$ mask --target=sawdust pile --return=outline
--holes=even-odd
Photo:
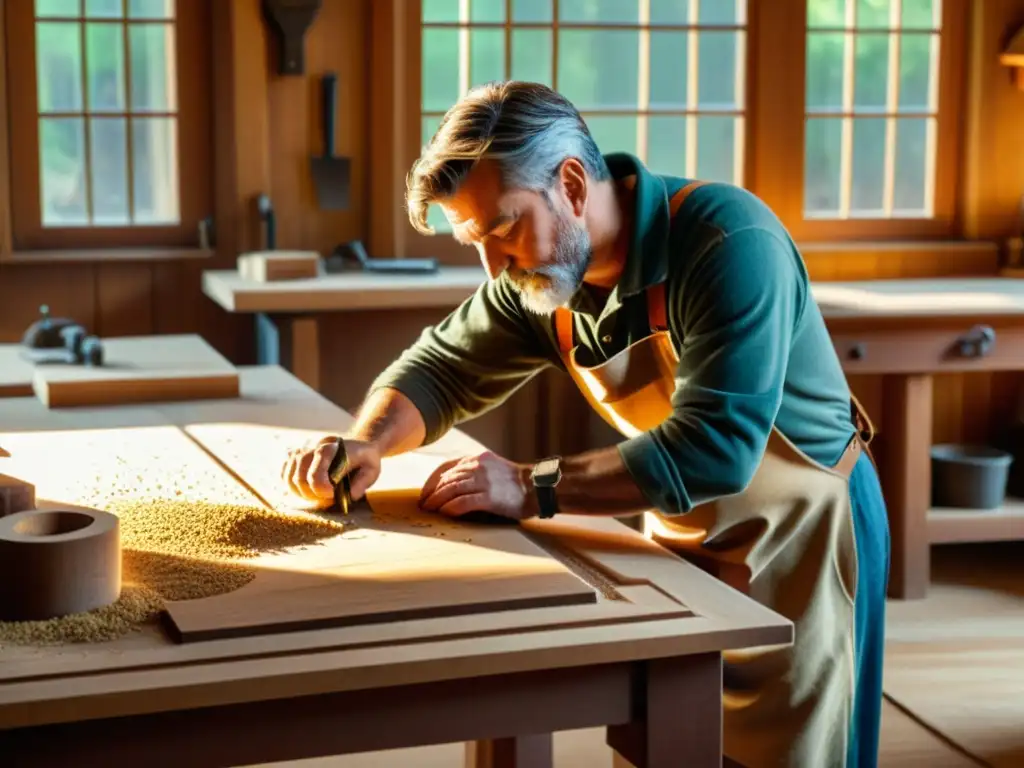
[[[311,545],[344,532],[345,524],[308,514],[285,514],[250,505],[162,500],[135,501],[121,499],[103,504],[106,510],[120,517],[124,589],[115,604],[94,611],[45,621],[21,622],[0,622],[0,645],[44,645],[112,641],[154,620],[163,608],[163,601],[199,599],[233,591],[255,579],[256,569],[239,560],[270,552]]]

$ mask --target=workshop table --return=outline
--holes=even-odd
[[[926,597],[930,577],[930,545],[935,544],[1024,540],[1024,501],[1009,496],[996,510],[933,508],[931,501],[931,448],[933,440],[933,381],[936,374],[1024,370],[1024,280],[1013,278],[940,278],[818,283],[813,290],[846,374],[881,375],[882,382],[880,474],[887,504],[892,543],[889,596],[902,599]]]
[[[570,516],[522,524],[532,539],[572,554],[595,574],[620,594],[622,618],[599,625],[565,621],[565,607],[483,612],[462,621],[432,618],[175,644],[156,625],[114,641],[53,648],[14,646],[0,648],[0,762],[5,766],[232,766],[465,741],[470,766],[551,766],[553,732],[606,725],[609,745],[635,766],[709,766],[722,764],[722,651],[792,642],[792,624],[614,520]],[[56,464],[62,434],[89,429],[170,428],[188,436],[195,425],[228,424],[251,428],[339,431],[352,418],[278,366],[241,367],[241,395],[236,399],[144,406],[47,410],[32,396],[0,399],[2,433],[52,433]],[[455,430],[428,449],[452,457],[481,450],[481,446]],[[654,595],[671,610],[634,620],[629,618],[634,594]],[[225,464],[224,477],[237,477]]]

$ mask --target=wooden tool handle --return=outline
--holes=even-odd
[[[343,438],[338,438],[336,454],[328,469],[328,476],[335,489],[335,500],[343,514],[348,514],[351,501],[351,495],[349,479],[347,473],[349,463]]]

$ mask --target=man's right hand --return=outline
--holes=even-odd
[[[328,476],[328,470],[337,452],[337,436],[325,436],[306,448],[291,450],[282,468],[281,476],[294,494],[309,501],[331,504],[334,499],[334,489]],[[351,500],[360,500],[380,475],[381,455],[379,449],[372,443],[356,440],[344,440],[348,461],[348,468],[345,474],[349,477]]]

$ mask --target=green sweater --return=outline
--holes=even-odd
[[[683,514],[695,505],[744,490],[758,467],[773,424],[805,453],[827,466],[836,463],[853,435],[848,385],[813,295],[799,251],[778,218],[750,192],[728,184],[709,184],[694,190],[671,222],[668,200],[688,180],[654,175],[632,155],[616,154],[605,157],[615,178],[637,175],[634,234],[623,275],[602,306],[584,285],[572,299],[579,362],[588,366],[603,361],[649,333],[644,288],[665,280],[668,322],[679,358],[672,415],[658,427],[618,445],[628,471],[653,506],[666,515]],[[391,386],[408,396],[423,415],[430,443],[454,426],[496,407],[548,365],[563,368],[551,316],[539,316],[523,308],[505,275],[484,284],[437,326],[425,329],[420,338],[377,378],[370,390]]]

